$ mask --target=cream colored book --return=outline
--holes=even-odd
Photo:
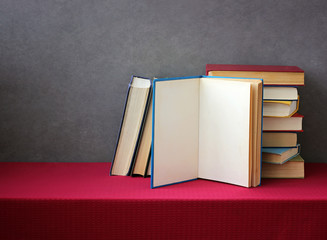
[[[297,143],[297,133],[293,132],[263,132],[262,139],[262,147],[296,147]]]
[[[288,118],[265,117],[263,117],[263,131],[288,131],[302,132],[302,124],[304,116],[298,113],[295,113],[295,114]]]
[[[122,176],[130,175],[133,164],[134,159],[137,151],[138,142],[140,138],[143,124],[150,91],[151,89],[151,80],[146,78],[136,77],[132,77],[132,79],[129,86],[122,120],[119,133],[116,147],[110,171],[110,175],[124,175]]]
[[[298,110],[299,106],[299,98],[298,96],[298,100],[292,101],[286,101],[268,100],[264,100],[263,107],[263,116],[266,117],[284,117],[288,118],[295,114]]]
[[[153,83],[153,132],[151,187],[154,188],[200,178],[228,183],[246,187],[254,187],[260,185],[261,173],[261,137],[262,107],[262,79],[233,78],[198,76],[194,77],[155,79]]]
[[[263,92],[263,99],[266,100],[281,100],[288,101],[297,100],[298,98],[298,92],[297,87],[285,87],[277,86],[279,87],[265,86]]]
[[[262,166],[262,178],[304,178],[305,176],[304,162],[303,158],[299,155],[298,156],[294,158],[283,164],[277,164],[263,163]]]
[[[147,174],[147,170],[149,163],[148,165],[150,158],[150,154],[152,138],[152,99],[150,95],[149,102],[144,125],[142,131],[137,151],[135,156],[134,165],[132,171],[132,175],[139,175],[145,177]]]
[[[300,144],[296,144],[298,145],[295,147],[264,147],[262,150],[262,162],[270,163],[275,164],[282,164],[290,160],[300,154]]]

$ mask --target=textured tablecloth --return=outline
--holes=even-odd
[[[327,164],[317,163],[305,164],[305,179],[263,179],[260,187],[250,189],[212,181],[198,180],[150,190],[150,178],[109,176],[110,163],[0,163],[0,239],[162,239],[327,239]]]

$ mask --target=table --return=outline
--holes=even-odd
[[[11,163],[0,163],[0,239],[162,239],[327,239],[327,163],[309,163],[305,165],[306,179],[263,179],[260,187],[250,189],[207,180],[197,180],[150,190],[150,178],[109,176],[110,163]]]

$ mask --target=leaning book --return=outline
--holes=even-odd
[[[151,187],[154,188],[197,179],[199,178],[223,182],[246,187],[255,187],[260,185],[261,173],[262,97],[262,79],[197,76],[193,77],[154,79],[153,84],[153,117],[151,173]]]
[[[146,177],[147,175],[147,171],[149,163],[151,146],[152,138],[152,101],[150,96],[149,101],[142,131],[137,149],[133,163],[133,165],[131,175],[134,176],[141,176]]]
[[[110,175],[124,175],[122,176],[130,175],[132,170],[133,162],[136,156],[140,139],[142,135],[143,126],[146,118],[146,110],[148,105],[151,88],[151,81],[150,79],[133,76],[129,85],[126,100],[122,119],[117,142],[111,167]]]

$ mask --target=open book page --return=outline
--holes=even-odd
[[[200,97],[199,130],[199,168],[198,177],[201,178],[215,180],[234,184],[249,187],[250,137],[250,104],[251,84],[247,82],[240,82],[220,79],[204,78],[200,82]]]
[[[198,120],[199,112],[199,78],[189,79],[162,81],[155,81],[154,86],[154,130],[153,153],[153,158],[156,160],[152,162],[152,187],[155,187],[185,181],[197,178],[198,169],[198,154],[199,138],[198,134],[199,124]]]

